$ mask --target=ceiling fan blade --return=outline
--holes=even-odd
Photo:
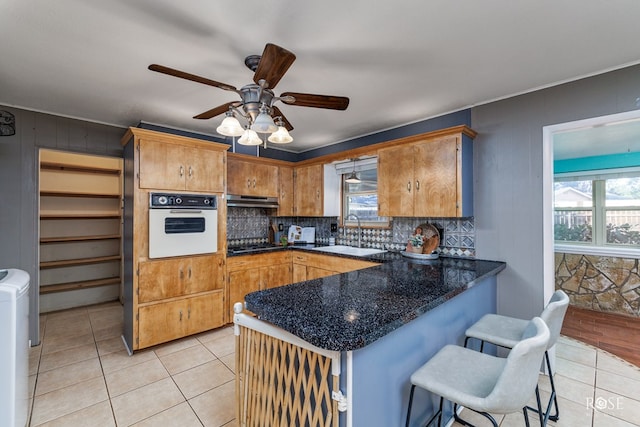
[[[291,52],[279,46],[267,42],[259,63],[254,75],[253,79],[256,84],[260,84],[260,80],[265,80],[269,86],[266,87],[273,89],[277,84],[297,57]]]
[[[238,104],[237,100],[236,102],[229,102],[204,112],[193,117],[195,119],[209,119],[224,113],[228,111],[230,106],[237,106],[233,104]]]
[[[291,105],[340,110],[346,110],[349,104],[349,98],[344,97],[310,94],[289,92],[285,92],[280,95],[281,98],[291,96],[295,98],[293,102],[283,99],[282,102]]]
[[[147,68],[150,70],[169,75],[200,83],[220,88],[220,89],[237,92],[236,88],[230,85],[192,74],[185,72],[160,65],[156,64],[152,64]]]
[[[273,112],[272,116],[275,117],[281,116],[283,123],[284,121],[284,126],[288,131],[292,131],[294,128],[283,114],[279,108],[274,106],[275,107],[272,107]]]

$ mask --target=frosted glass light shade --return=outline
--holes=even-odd
[[[260,133],[272,133],[278,130],[278,128],[275,124],[271,116],[266,113],[261,111],[256,118],[255,122],[251,126],[251,130]]]
[[[234,137],[242,135],[244,132],[243,128],[235,117],[231,116],[227,116],[222,122],[215,130],[222,135],[226,136],[230,136]]]
[[[269,142],[280,144],[284,144],[289,143],[293,141],[293,139],[288,132],[286,128],[282,126],[278,126],[278,130],[270,135],[268,138]]]
[[[246,129],[242,135],[238,140],[237,142],[242,145],[247,145],[251,146],[260,145],[262,144],[262,141],[255,131],[254,131],[250,129]]]
[[[352,184],[361,183],[361,180],[360,180],[355,172],[355,171],[351,173],[345,178],[345,182],[348,183]]]

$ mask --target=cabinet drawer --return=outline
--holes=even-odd
[[[276,264],[289,263],[291,262],[291,251],[284,249],[277,249],[266,253],[249,255],[235,256],[227,259],[227,271],[237,271],[252,268],[256,268],[265,267]]]
[[[139,307],[138,314],[139,320],[139,341],[138,348],[144,348],[196,333],[222,326],[223,322],[223,291],[217,291],[203,295],[186,298]]]
[[[218,272],[220,268],[214,257],[210,256],[144,261],[139,263],[138,284],[139,288],[138,301],[142,303],[191,294],[212,290],[222,286],[223,280]]]

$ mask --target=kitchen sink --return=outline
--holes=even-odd
[[[368,248],[361,248],[343,245],[337,245],[333,246],[322,246],[309,249],[321,252],[341,254],[349,255],[354,256],[367,256],[375,254],[387,252],[387,251],[382,249]]]

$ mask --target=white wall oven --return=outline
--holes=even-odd
[[[212,253],[217,252],[217,234],[218,222],[217,195],[172,194],[162,193],[151,193],[149,209],[149,258],[159,258]]]

